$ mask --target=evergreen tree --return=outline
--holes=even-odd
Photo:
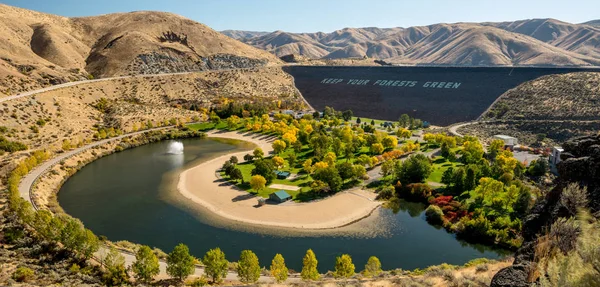
[[[303,267],[301,273],[301,278],[304,280],[317,280],[321,277],[317,269],[318,262],[315,253],[311,250],[313,249],[308,249],[303,259]]]
[[[336,260],[334,275],[335,278],[349,278],[353,276],[355,272],[355,267],[353,263],[352,262],[351,256],[347,254],[343,254],[343,255],[337,257]]]
[[[257,282],[260,276],[261,269],[258,258],[252,251],[248,250],[243,250],[241,253],[237,268],[238,276],[241,282],[246,283],[253,283]]]
[[[371,256],[368,260],[367,264],[365,266],[364,274],[366,277],[370,277],[379,275],[382,272],[380,260],[376,257],[375,256]]]
[[[281,283],[287,280],[288,274],[288,269],[285,264],[284,257],[280,254],[276,254],[272,261],[271,267],[270,268],[270,272],[271,274],[275,279],[277,283]]]

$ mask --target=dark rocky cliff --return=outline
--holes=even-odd
[[[528,279],[530,273],[534,267],[535,244],[538,237],[542,232],[559,218],[573,216],[561,202],[562,191],[570,182],[576,182],[588,188],[588,208],[597,218],[600,214],[600,133],[599,135],[575,138],[566,142],[563,146],[565,150],[561,157],[563,161],[557,166],[560,174],[556,187],[544,198],[539,200],[526,218],[523,227],[524,244],[516,253],[513,265],[499,271],[492,280],[491,287],[518,286],[529,286]]]

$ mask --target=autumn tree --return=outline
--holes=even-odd
[[[397,146],[398,145],[398,141],[396,137],[392,136],[385,136],[382,140],[382,144],[385,149],[391,149]]]
[[[285,160],[281,157],[277,156],[274,156],[272,159],[273,162],[276,167],[280,169],[281,168],[283,168],[285,164]]]
[[[370,150],[372,154],[376,154],[377,155],[382,154],[384,150],[384,146],[382,144],[378,143],[374,143],[373,145],[372,143]]]
[[[270,272],[271,274],[275,279],[277,283],[281,283],[287,280],[288,274],[288,268],[286,267],[284,259],[282,255],[278,253],[279,254],[276,254],[272,261],[270,268]]]
[[[376,257],[375,256],[371,256],[368,260],[368,261],[363,272],[364,276],[369,277],[377,276],[382,272],[380,260]]]
[[[258,192],[263,189],[264,189],[267,181],[266,180],[263,176],[259,175],[255,175],[251,177],[250,181],[250,185],[252,189]]]
[[[206,276],[210,277],[213,283],[220,283],[227,274],[228,262],[225,257],[225,255],[219,248],[215,248],[208,251],[203,257],[202,262],[205,266],[205,272]]]
[[[335,278],[349,278],[353,276],[355,272],[355,267],[353,263],[352,262],[351,256],[347,254],[341,254],[343,255],[337,257],[336,260],[335,268],[334,273],[333,272]]]
[[[278,154],[279,154],[285,150],[286,146],[286,142],[282,140],[276,140],[272,143],[272,147],[275,153]]]
[[[241,282],[246,283],[253,283],[257,282],[260,276],[261,269],[258,258],[251,250],[243,250],[241,253],[237,268],[238,276]]]
[[[317,280],[321,277],[317,269],[318,261],[315,254],[312,250],[313,249],[308,249],[303,259],[303,265],[301,273],[301,278],[304,280]]]
[[[396,136],[402,138],[407,139],[411,137],[412,136],[412,132],[409,130],[405,128],[399,128],[396,133]]]
[[[258,148],[254,149],[253,153],[253,157],[258,159],[262,159],[264,157],[264,153],[262,149],[261,148]]]
[[[132,270],[135,274],[136,279],[143,282],[147,283],[151,281],[153,277],[159,274],[159,262],[157,256],[153,253],[151,248],[145,245],[140,247],[136,253],[136,261],[131,265]]]
[[[194,272],[194,261],[193,257],[189,254],[189,248],[184,244],[180,243],[174,248],[172,252],[168,254],[167,261],[167,266],[166,270],[168,275],[176,278],[181,281],[182,281]]]

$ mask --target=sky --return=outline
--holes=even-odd
[[[119,12],[146,10],[172,12],[205,24],[218,31],[229,29],[255,31],[270,31],[280,30],[291,32],[330,32],[347,27],[378,27],[382,28],[419,26],[439,23],[501,21],[509,21],[536,18],[553,18],[572,23],[578,23],[600,19],[600,0],[412,0],[295,0],[183,0],[62,0],[0,0],[0,3],[68,17],[89,16]]]

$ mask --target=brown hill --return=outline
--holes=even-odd
[[[544,76],[535,80],[524,83],[502,95],[487,112],[482,115],[481,119],[524,120],[568,120],[599,121],[600,119],[600,73],[586,72]]]
[[[0,4],[0,37],[7,40],[0,41],[0,83],[6,95],[37,87],[85,78],[90,74],[96,77],[105,77],[121,75],[181,72],[228,68],[247,68],[267,65],[281,62],[275,56],[232,39],[204,25],[174,14],[159,12],[139,12],[112,14],[92,17],[68,18],[22,9]]]
[[[592,26],[594,21],[582,24],[573,24],[551,19],[534,19],[521,21],[494,23],[470,23],[438,24],[419,27],[382,29],[378,28],[347,28],[329,33],[308,33],[296,34],[279,31],[242,40],[247,43],[281,56],[293,53],[316,59],[332,59],[369,57],[397,64],[470,65],[546,65],[587,66],[600,64],[600,28]]]

